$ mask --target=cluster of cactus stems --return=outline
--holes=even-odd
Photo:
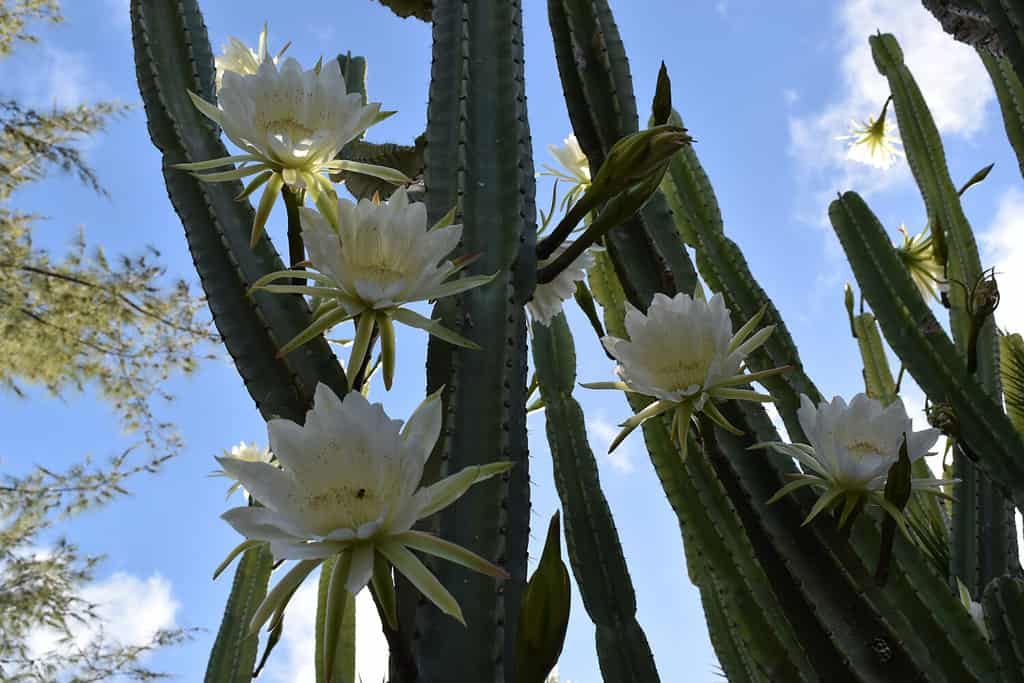
[[[517,0],[380,0],[401,15],[432,22],[433,48],[426,132],[408,145],[352,141],[340,158],[394,167],[413,180],[410,193],[425,200],[430,224],[455,211],[464,229],[458,253],[476,257],[464,273],[496,276],[488,285],[438,300],[433,317],[485,353],[430,338],[426,364],[428,393],[443,387],[443,434],[425,468],[424,484],[470,466],[511,460],[513,469],[476,487],[422,527],[503,567],[511,578],[501,583],[441,561],[427,564],[462,607],[468,628],[441,613],[399,576],[395,628],[386,624],[393,682],[542,683],[562,650],[569,582],[557,558],[558,522],[553,520],[541,567],[527,585],[526,565],[530,507],[526,422],[530,349],[543,407],[571,570],[595,630],[597,660],[606,683],[654,683],[660,676],[640,622],[630,576],[576,399],[575,341],[563,314],[528,331],[527,305],[538,282],[548,282],[590,243],[603,245],[576,296],[597,333],[624,338],[628,306],[645,311],[656,294],[701,294],[700,279],[724,298],[736,330],[758,315],[775,330],[745,361],[769,393],[793,443],[808,442],[798,416],[801,395],[821,401],[781,316],[725,229],[712,187],[672,105],[667,75],[663,71],[646,129],[675,136],[669,153],[652,159],[647,148],[624,161],[620,141],[642,132],[630,67],[608,0],[548,0],[550,29],[572,129],[596,179],[638,174],[634,186],[583,195],[559,226],[538,243],[534,164],[525,92],[521,1]],[[888,83],[907,158],[927,210],[930,234],[950,288],[942,294],[952,335],[945,333],[878,219],[855,192],[845,192],[829,205],[829,217],[851,264],[859,292],[847,291],[851,330],[862,358],[866,394],[886,404],[896,401],[904,372],[927,393],[932,421],[952,443],[953,504],[908,491],[901,501],[911,531],[898,535],[887,517],[864,513],[845,526],[824,514],[802,525],[816,499],[805,489],[768,502],[799,470],[795,462],[750,448],[780,438],[761,404],[727,399],[716,406],[733,431],[704,417],[680,442],[667,414],[644,421],[642,435],[665,496],[678,518],[690,579],[699,590],[715,652],[729,681],[1024,681],[1024,586],[1016,548],[1015,508],[1024,505],[1024,344],[998,331],[991,315],[998,293],[982,263],[930,113],[894,36],[880,33],[869,39],[876,66]],[[193,106],[188,90],[214,103],[216,71],[198,0],[131,0],[135,62],[152,140],[162,153],[165,180],[222,338],[261,415],[301,422],[320,382],[342,397],[365,373],[342,368],[321,336],[284,355],[279,350],[310,324],[311,310],[301,295],[250,294],[251,285],[285,266],[268,238],[249,243],[255,213],[238,182],[206,183],[174,166],[227,156],[218,128]],[[1024,170],[1024,3],[1008,0],[924,1],[948,31],[977,47],[995,85],[1008,135]],[[267,592],[274,564],[265,544],[244,547],[205,678],[212,683],[250,680],[281,635],[281,618],[272,619],[263,657],[248,624]],[[317,683],[354,682],[354,614],[350,603],[338,623],[336,662],[330,682],[317,645]],[[359,197],[394,189],[387,181],[343,171],[333,178]],[[538,269],[587,212],[591,217],[574,253]],[[339,56],[348,89],[366,94],[365,59]],[[332,559],[321,573],[317,621],[324,624]],[[983,629],[962,601],[960,588],[984,609]],[[626,394],[635,414],[651,405],[648,396]],[[896,377],[888,363],[886,342],[902,363]],[[302,262],[302,242],[291,241],[290,262]],[[912,476],[931,476],[924,461],[916,461]]]

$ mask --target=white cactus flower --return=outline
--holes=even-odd
[[[852,120],[849,134],[835,139],[851,141],[846,155],[848,159],[884,170],[891,168],[895,162],[903,153],[900,147],[902,143],[886,115],[889,101],[887,100],[878,119],[871,117],[866,121],[861,123]]]
[[[337,231],[320,212],[306,208],[300,210],[303,236],[313,271],[279,271],[263,278],[252,287],[278,293],[301,293],[321,298],[312,325],[283,347],[281,353],[287,353],[329,327],[358,316],[359,321],[348,367],[360,367],[375,324],[379,326],[382,342],[385,383],[390,388],[390,374],[393,370],[393,321],[420,328],[451,343],[475,349],[476,345],[427,318],[403,306],[412,302],[435,299],[456,294],[489,282],[494,276],[473,276],[451,279],[466,263],[445,260],[459,242],[463,226],[451,224],[451,213],[428,231],[425,204],[410,201],[404,189],[398,188],[387,202],[379,203],[364,199],[355,204],[347,200],[338,200],[336,205],[339,221]],[[274,285],[269,283],[294,276],[312,279],[317,286]]]
[[[646,315],[628,305],[624,323],[630,340],[607,336],[601,339],[605,348],[619,362],[615,372],[621,381],[584,384],[587,388],[620,390],[649,396],[658,400],[622,424],[624,428],[611,445],[610,452],[634,429],[648,419],[674,409],[673,430],[685,458],[688,424],[695,413],[702,412],[726,430],[741,433],[728,422],[715,405],[715,400],[748,400],[766,402],[773,400],[769,395],[735,387],[788,370],[779,368],[748,374],[743,371],[744,359],[767,340],[775,326],[768,326],[752,334],[764,314],[764,309],[750,320],[734,336],[730,319],[721,294],[716,294],[708,301],[681,293],[672,298],[658,292],[654,296]]]
[[[442,421],[440,392],[425,399],[406,423],[388,418],[380,404],[371,404],[358,392],[349,392],[342,401],[324,384],[319,385],[303,426],[282,418],[268,421],[270,445],[281,467],[228,457],[218,459],[225,472],[242,483],[261,505],[229,509],[222,517],[250,541],[267,542],[275,560],[301,560],[268,595],[254,617],[252,627],[255,631],[322,560],[337,556],[335,580],[353,596],[372,580],[378,595],[393,591],[391,565],[444,612],[462,621],[459,605],[426,567],[410,552],[410,548],[443,558],[496,577],[508,578],[504,571],[467,550],[425,532],[412,530],[414,523],[451,505],[476,483],[508,470],[512,463],[502,462],[467,468],[432,485],[420,488],[424,464],[438,438]]]
[[[562,204],[563,209],[574,202],[590,185],[592,181],[588,158],[583,152],[574,134],[572,134],[564,139],[562,146],[554,145],[548,145],[549,150],[562,167],[556,168],[545,164],[540,175],[550,176],[570,183],[570,190],[563,199]]]
[[[798,460],[804,471],[771,497],[773,502],[797,489],[809,486],[822,490],[822,494],[803,523],[807,523],[824,510],[841,502],[846,502],[840,526],[859,502],[874,501],[902,524],[902,514],[883,498],[889,470],[899,459],[900,447],[906,439],[907,456],[911,463],[929,454],[940,434],[938,429],[912,430],[912,423],[900,398],[887,406],[861,392],[848,403],[840,396],[816,406],[806,395],[802,395],[798,418],[810,444],[764,443],[754,447],[771,447]],[[942,495],[941,487],[955,481],[919,478],[911,480],[912,489]]]
[[[253,75],[226,70],[218,94],[219,107],[190,92],[193,103],[206,116],[221,126],[228,137],[244,154],[178,165],[180,169],[195,172],[201,180],[217,182],[256,176],[241,194],[247,196],[265,184],[254,222],[252,244],[260,238],[271,208],[284,187],[306,193],[333,220],[336,195],[326,173],[345,170],[369,174],[400,184],[409,180],[395,170],[335,159],[342,147],[391,113],[380,112],[380,103],[364,104],[360,93],[348,93],[337,59],[305,71],[296,60],[288,58],[280,68],[270,58],[262,61]],[[244,164],[234,170],[201,174],[197,173],[236,164]]]
[[[272,464],[274,457],[272,453],[268,447],[260,447],[256,443],[250,444],[243,441],[237,445],[233,446],[230,451],[226,451],[224,457],[249,462],[260,462]],[[236,491],[240,489],[246,494],[248,493],[237,479],[228,490],[228,498]],[[213,473],[216,476],[225,476],[232,478],[223,470],[218,470]]]
[[[230,37],[228,42],[222,46],[222,53],[215,58],[216,74],[216,84],[219,91],[225,72],[232,72],[242,75],[253,75],[257,73],[260,64],[268,58],[268,28],[266,23],[258,38],[258,46],[255,51],[238,38]],[[290,45],[286,44],[273,59],[275,65]]]
[[[901,225],[899,229],[903,237],[902,244],[896,247],[897,254],[910,274],[921,294],[926,299],[939,300],[939,293],[944,286],[949,288],[945,278],[945,271],[937,256],[930,228],[926,228],[921,232],[911,237],[905,226]]]
[[[984,616],[984,609],[981,603],[972,599],[969,590],[957,576],[957,583],[959,596],[962,604],[983,635],[989,639],[989,635]]]
[[[576,283],[584,280],[588,269],[595,264],[594,252],[599,247],[592,247],[585,251],[551,281],[536,285],[532,299],[525,305],[533,320],[548,327],[551,320],[562,311],[562,303],[573,296],[576,291]],[[538,263],[538,269],[552,262],[568,248],[571,242],[565,242],[557,248],[550,257]]]

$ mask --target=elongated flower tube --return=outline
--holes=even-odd
[[[802,395],[798,419],[811,444],[789,444],[778,442],[755,444],[752,448],[771,448],[798,461],[803,470],[773,496],[769,502],[773,502],[800,488],[811,487],[821,490],[821,494],[805,520],[805,525],[823,511],[840,504],[844,505],[839,522],[842,527],[852,513],[865,503],[874,502],[895,519],[905,532],[903,513],[885,500],[884,493],[889,471],[898,460],[901,446],[906,440],[907,456],[911,463],[928,454],[941,433],[936,428],[914,431],[901,399],[886,406],[862,393],[853,397],[849,404],[840,396],[816,406],[806,395]],[[941,487],[956,481],[925,478],[911,479],[911,489],[944,496]]]
[[[715,404],[715,400],[773,401],[769,395],[736,387],[787,371],[785,367],[747,374],[743,367],[745,357],[763,344],[774,329],[771,325],[754,332],[764,314],[764,308],[734,335],[731,322],[721,294],[716,294],[708,301],[680,293],[671,298],[658,292],[654,296],[646,315],[628,304],[624,323],[630,340],[609,336],[601,338],[605,349],[619,362],[615,372],[621,381],[583,384],[586,388],[619,390],[646,395],[657,399],[646,408],[624,422],[622,430],[612,442],[608,452],[613,451],[626,436],[647,420],[673,410],[673,430],[684,458],[687,452],[686,441],[690,422],[696,413],[702,412],[724,429],[737,434],[742,433],[727,421]]]
[[[537,284],[531,300],[525,305],[533,320],[548,327],[550,322],[562,309],[562,303],[574,295],[576,291],[576,283],[584,280],[588,269],[596,263],[592,251],[598,247],[593,247],[584,252],[550,282]],[[539,269],[555,259],[568,248],[570,243],[563,243],[555,251],[550,258],[537,264]]]
[[[549,151],[560,164],[560,169],[545,164],[542,172],[538,175],[554,177],[570,183],[570,189],[563,199],[561,205],[563,210],[576,201],[579,196],[591,185],[591,173],[588,159],[582,150],[574,134],[570,134],[563,142],[563,145],[548,145]]]
[[[895,248],[897,253],[924,298],[939,301],[939,291],[948,287],[945,278],[945,271],[935,252],[935,247],[929,228],[925,228],[922,232],[911,237],[908,233],[905,226],[901,225],[899,229],[903,237],[902,244]]]
[[[866,122],[860,123],[852,121],[849,135],[837,137],[836,139],[852,141],[847,151],[847,158],[883,170],[888,170],[903,153],[899,148],[902,144],[892,126],[887,120],[887,109],[891,98],[886,101],[878,118],[870,117]]]
[[[275,612],[283,608],[288,596],[323,559],[337,556],[331,584],[352,596],[372,581],[380,603],[394,605],[390,567],[394,567],[443,612],[463,621],[459,604],[410,550],[431,554],[498,578],[507,578],[507,572],[463,548],[428,533],[412,530],[414,523],[455,503],[471,486],[511,468],[513,463],[503,462],[466,468],[427,487],[420,487],[424,464],[438,439],[442,422],[440,391],[425,399],[406,423],[388,418],[380,404],[371,404],[358,392],[349,392],[342,400],[322,383],[315,391],[313,408],[308,412],[303,426],[282,418],[268,421],[269,441],[281,467],[227,457],[217,458],[226,473],[240,481],[262,506],[235,507],[221,516],[249,541],[267,542],[275,560],[300,560],[272,589],[255,614],[250,628],[255,632]]]
[[[206,116],[221,126],[230,140],[245,152],[240,155],[176,165],[180,169],[194,172],[202,180],[213,182],[229,181],[254,176],[239,197],[245,197],[263,187],[253,226],[252,244],[259,240],[274,202],[285,185],[305,193],[335,223],[336,192],[324,173],[350,171],[379,177],[397,184],[409,182],[408,178],[393,169],[335,159],[342,147],[391,114],[380,112],[380,103],[363,104],[360,93],[348,93],[338,62],[334,60],[310,70],[303,70],[296,60],[288,58],[280,68],[269,58],[261,62],[254,75],[225,70],[218,94],[219,108],[190,92],[193,103]],[[236,163],[242,165],[229,171],[213,171]]]
[[[298,293],[318,297],[320,303],[314,314],[314,323],[281,348],[281,354],[288,353],[330,327],[353,318],[359,318],[349,361],[350,375],[360,367],[367,352],[375,324],[380,331],[385,385],[390,388],[394,370],[394,322],[416,327],[456,345],[477,349],[475,344],[404,306],[412,302],[430,300],[452,295],[490,282],[494,276],[473,276],[451,279],[466,262],[456,263],[445,259],[459,242],[463,226],[451,223],[454,213],[448,215],[428,231],[426,209],[423,203],[409,201],[406,191],[399,187],[387,202],[337,200],[336,208],[340,223],[337,231],[319,211],[301,208],[302,235],[309,253],[310,271],[287,270],[269,274],[254,284],[252,289],[281,293]],[[315,286],[275,285],[276,280],[301,276],[313,280]]]

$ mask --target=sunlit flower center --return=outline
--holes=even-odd
[[[664,389],[671,390],[684,390],[694,385],[702,385],[706,378],[711,358],[676,357],[665,364],[652,368],[652,374],[657,376]]]
[[[885,449],[881,447],[873,442],[865,440],[858,440],[846,445],[847,452],[855,457],[862,458],[871,455],[878,456],[882,456],[886,455]]]

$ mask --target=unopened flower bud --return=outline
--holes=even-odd
[[[600,199],[605,201],[625,190],[637,185],[648,182],[655,187],[664,173],[669,159],[681,148],[692,140],[684,128],[670,125],[660,125],[622,138],[612,146],[593,183],[595,192],[601,195]],[[652,176],[657,176],[657,181],[653,180]]]
[[[992,269],[983,273],[973,289],[971,299],[971,312],[976,321],[980,324],[986,318],[991,315],[998,306],[1000,299],[999,289]]]

